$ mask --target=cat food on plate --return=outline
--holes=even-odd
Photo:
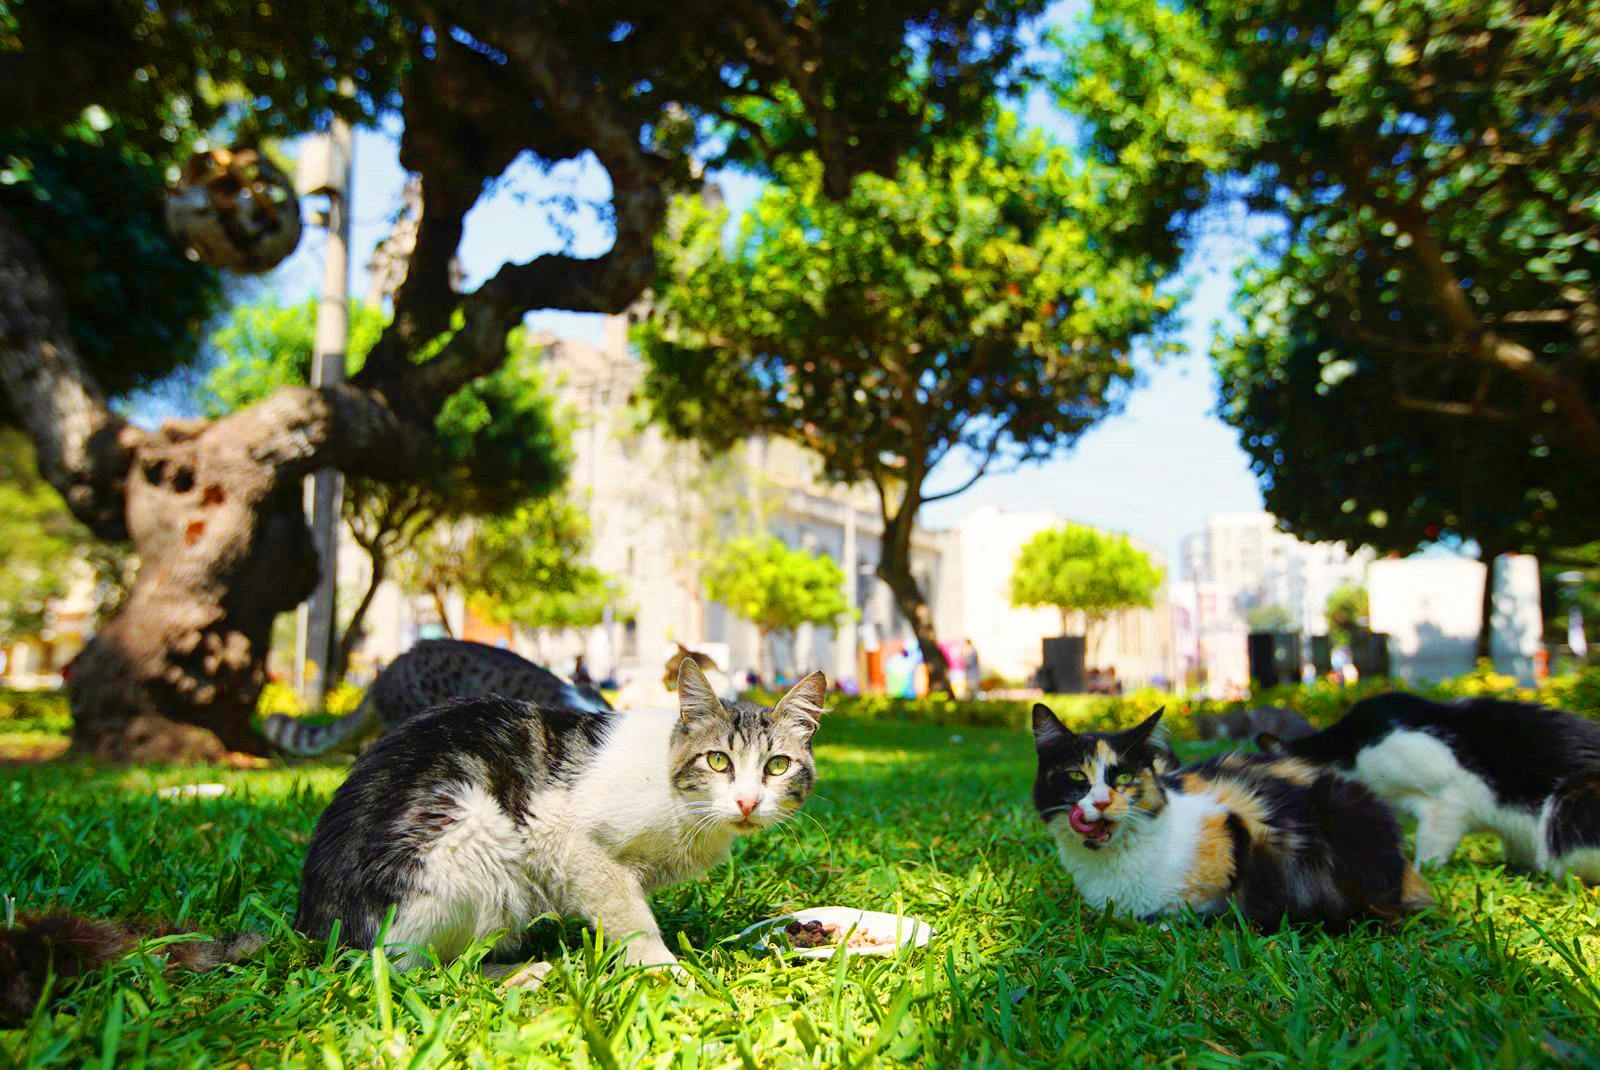
[[[848,954],[888,955],[905,946],[924,947],[933,933],[932,926],[915,918],[884,912],[867,911],[845,907],[816,907],[757,923],[744,931],[740,936],[758,935],[755,946],[763,949],[769,947],[797,958],[830,958],[841,945]]]
[[[789,937],[791,944],[797,948],[812,948],[832,946],[844,942],[848,947],[857,948],[870,946],[879,942],[859,927],[849,932],[848,936],[836,925],[831,925],[815,920],[804,922],[796,920],[785,926],[784,931]]]

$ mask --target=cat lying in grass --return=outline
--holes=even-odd
[[[678,682],[679,710],[579,713],[490,697],[452,703],[398,725],[360,758],[319,821],[305,862],[296,928],[312,938],[325,939],[336,921],[346,944],[371,947],[391,904],[396,912],[389,934],[401,965],[414,964],[429,947],[445,962],[496,930],[517,931],[544,911],[579,916],[599,924],[608,938],[627,941],[624,956],[632,964],[675,965],[646,897],[655,888],[699,876],[725,855],[735,837],[776,825],[802,806],[816,778],[810,743],[827,693],[821,672],[805,677],[771,709],[719,700],[694,659],[685,659]]]
[[[1390,810],[1365,788],[1294,759],[1228,754],[1183,769],[1157,731],[1161,710],[1125,732],[1075,734],[1063,726],[1042,703],[1032,711],[1038,766],[1034,790],[1035,807],[1056,840],[1061,861],[1083,898],[1099,908],[1112,904],[1147,919],[1188,909],[1214,915],[1234,904],[1256,926],[1319,922],[1336,931],[1366,918],[1393,919],[1432,903],[1430,893],[1403,855],[1399,828]]]
[[[1588,883],[1600,883],[1600,725],[1551,708],[1484,698],[1448,704],[1397,691],[1358,701],[1338,723],[1319,733],[1286,743],[1266,734],[1257,739],[1262,750],[1319,764],[1362,784],[1417,820],[1416,855],[1418,864],[1448,862],[1464,834],[1481,830],[1499,835],[1508,861],[1562,878],[1570,871]]]
[[[632,964],[676,966],[646,898],[653,888],[699,876],[726,854],[734,838],[776,825],[798,810],[816,779],[811,744],[827,689],[821,672],[802,679],[773,708],[721,703],[692,659],[681,667],[678,710],[593,713],[534,706],[493,696],[452,703],[397,724],[361,756],[321,817],[306,857],[296,927],[311,938],[326,939],[336,921],[344,944],[370,948],[391,905],[397,909],[388,937],[400,967],[418,964],[427,948],[448,962],[474,941],[499,931],[515,931],[545,911],[582,916],[625,944],[624,958]],[[57,911],[21,916],[13,929],[0,929],[0,1029],[23,1025],[45,994],[126,954],[144,940],[185,931],[168,925],[92,919]],[[202,971],[249,956],[264,942],[256,933],[211,940],[196,934],[196,941],[168,944],[159,952],[168,964]],[[535,981],[547,967],[536,963],[522,977]]]

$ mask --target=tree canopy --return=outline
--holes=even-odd
[[[1097,146],[1115,152],[1135,132],[1166,141],[1165,157],[1187,162],[1171,171],[1172,193],[1156,207],[1156,221],[1182,228],[1199,206],[1240,197],[1269,232],[1262,253],[1243,275],[1235,307],[1241,327],[1218,339],[1214,354],[1223,392],[1222,415],[1239,429],[1271,510],[1300,535],[1405,550],[1438,538],[1491,539],[1498,550],[1569,544],[1600,520],[1584,474],[1600,453],[1600,166],[1600,14],[1590,5],[1558,5],[1532,13],[1508,1],[1408,0],[1376,6],[1349,0],[1196,0],[1177,7],[1150,0],[1096,0],[1091,28],[1072,55],[1069,70],[1094,74],[1093,91],[1069,94]],[[1167,119],[1191,101],[1187,124]]]
[[[1276,603],[1264,603],[1251,606],[1246,610],[1244,616],[1247,628],[1253,633],[1278,633],[1298,631],[1299,624],[1294,615],[1288,608]]]
[[[727,541],[709,555],[701,576],[708,596],[755,625],[764,645],[771,634],[790,635],[803,624],[831,625],[854,611],[844,596],[844,575],[836,562],[827,555],[789,547],[776,536],[743,536]]]
[[[731,249],[721,243],[725,212],[695,200],[681,200],[660,246],[654,315],[637,330],[655,414],[671,431],[721,449],[750,434],[785,435],[816,453],[825,478],[877,487],[884,527],[878,570],[914,627],[935,686],[942,686],[944,665],[925,600],[910,572],[911,536],[921,504],[959,493],[993,466],[1042,458],[1065,446],[1117,408],[1135,379],[1135,349],[1142,343],[1162,352],[1177,297],[1164,288],[1173,262],[1160,256],[1124,254],[1120,237],[1130,185],[1121,172],[1075,155],[1002,113],[966,137],[943,140],[904,164],[897,178],[864,177],[844,201],[829,200],[816,165],[787,164],[743,220]]]
[[[1094,626],[1118,611],[1139,607],[1151,607],[1165,575],[1126,535],[1102,532],[1090,527],[1071,523],[1039,532],[1024,545],[1018,555],[1011,576],[1011,599],[1013,606],[1051,606],[1061,611],[1063,634],[1067,631],[1069,613],[1081,613],[1091,633]]]
[[[470,385],[506,362],[506,337],[532,309],[617,313],[630,306],[655,276],[654,247],[670,190],[691,187],[701,165],[759,168],[811,158],[831,196],[842,197],[860,173],[892,173],[902,153],[931,137],[969,125],[1018,68],[1025,24],[1043,9],[1043,0],[851,0],[841,3],[726,0],[687,10],[634,0],[412,3],[285,3],[17,0],[0,13],[0,135],[26,131],[49,138],[84,116],[99,117],[153,157],[174,161],[214,140],[236,144],[319,129],[337,112],[354,121],[399,119],[401,164],[421,183],[421,215],[390,320],[351,382],[327,389],[288,386],[218,419],[138,429],[110,405],[107,384],[73,332],[70,291],[42,258],[22,200],[0,207],[0,374],[15,418],[35,440],[41,473],[95,533],[136,542],[142,567],[124,606],[86,649],[72,683],[77,747],[120,757],[166,733],[128,731],[135,718],[177,717],[213,730],[228,746],[259,751],[266,744],[249,728],[273,618],[314,588],[318,566],[295,487],[319,468],[396,484],[423,481],[441,467],[475,478],[475,466],[441,448],[435,420]],[[593,257],[566,248],[530,248],[466,294],[455,289],[452,270],[470,210],[518,160],[545,167],[582,158],[598,164],[609,180],[610,249]],[[132,278],[143,266],[134,256],[117,273]],[[558,215],[572,206],[561,198],[545,207]]]
[[[553,581],[551,562],[567,586],[551,586],[548,597],[568,599],[575,626],[585,611],[574,600],[596,581],[576,559],[587,539],[574,537],[576,521],[551,524],[547,518],[574,509],[567,501],[544,501],[565,483],[569,453],[566,434],[538,369],[539,351],[519,329],[510,344],[513,355],[493,373],[468,385],[442,407],[434,423],[441,452],[452,461],[407,484],[355,478],[346,485],[342,510],[344,521],[371,561],[369,580],[349,619],[340,646],[338,672],[347,665],[378,587],[393,575],[397,555],[436,553],[451,541],[446,528],[463,517],[485,515],[497,518],[467,529],[466,538],[490,538],[507,526],[521,539],[547,542],[519,548],[526,570],[517,582],[527,588]],[[216,417],[256,402],[285,387],[304,385],[309,378],[315,329],[315,300],[283,307],[270,299],[235,308],[210,338],[215,357],[201,387],[201,408]],[[386,325],[380,310],[351,301],[347,372],[357,373]],[[546,522],[528,524],[530,516]]]

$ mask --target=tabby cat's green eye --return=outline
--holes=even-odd
[[[1134,774],[1129,772],[1123,772],[1116,775],[1114,782],[1116,787],[1127,787],[1132,785],[1136,779]]]
[[[780,755],[769,758],[765,768],[767,775],[774,776],[782,775],[790,767],[790,758]]]
[[[1088,776],[1083,772],[1079,770],[1072,770],[1067,773],[1067,779],[1073,783],[1084,784],[1088,784]]]
[[[718,772],[726,772],[731,766],[731,759],[725,752],[708,752],[705,757],[706,763],[711,770]]]

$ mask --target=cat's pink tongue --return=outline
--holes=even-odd
[[[1085,815],[1081,807],[1074,806],[1069,814],[1069,825],[1079,834],[1096,839],[1102,839],[1109,835],[1109,823],[1103,819],[1091,821]]]

